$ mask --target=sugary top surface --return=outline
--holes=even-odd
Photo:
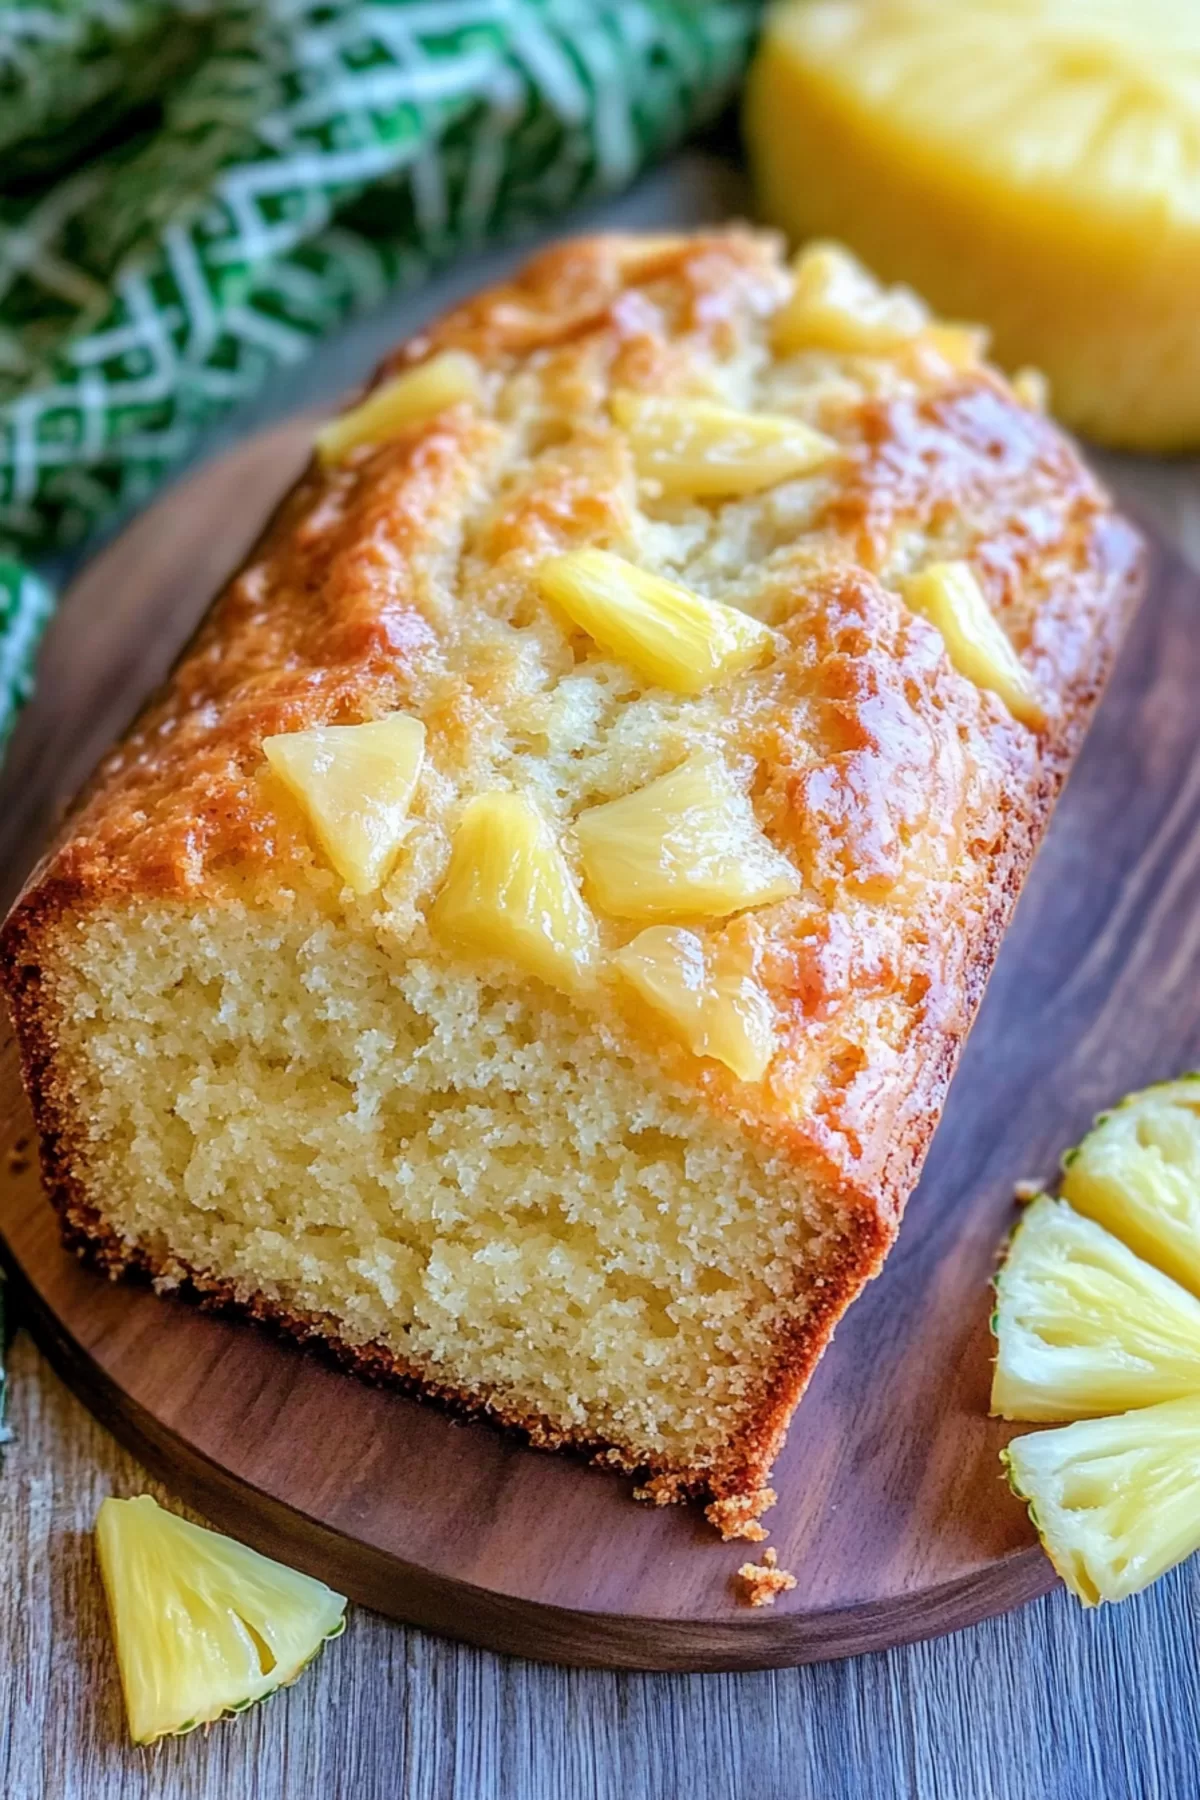
[[[771,352],[770,320],[790,294],[792,277],[772,237],[736,230],[666,239],[607,238],[564,244],[398,350],[385,375],[451,346],[473,352],[485,371],[483,406],[459,405],[330,470],[312,466],[217,604],[167,689],[109,761],[47,878],[70,905],[150,896],[188,901],[317,892],[329,905],[356,906],[403,951],[428,947],[424,915],[441,879],[462,803],[486,788],[522,787],[557,826],[569,857],[579,810],[641,787],[700,745],[719,748],[749,793],[762,828],[798,869],[802,892],[757,914],[764,977],[781,1019],[781,1048],[764,1082],[748,1086],[708,1060],[689,1063],[711,1102],[783,1131],[851,1188],[869,1192],[889,1144],[923,1141],[1010,890],[1028,862],[1029,836],[1094,693],[1098,652],[1136,563],[1136,543],[1061,435],[973,354],[964,336],[929,328],[885,355]],[[779,631],[777,655],[694,699],[651,688],[549,611],[534,576],[548,554],[595,544],[765,620]],[[263,760],[262,738],[321,722],[353,723],[400,709],[421,715],[429,735],[411,842],[382,896],[365,903],[343,895]],[[792,414],[836,439],[844,454],[832,466],[749,497],[724,501],[665,498],[639,479],[609,403],[617,390],[709,396],[737,407]],[[966,558],[1044,699],[1048,724],[1036,735],[949,665],[938,633],[903,604],[902,576],[946,558]],[[628,941],[639,927],[602,919],[606,948]]]

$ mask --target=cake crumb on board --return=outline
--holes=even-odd
[[[744,1585],[746,1598],[752,1607],[773,1605],[779,1594],[794,1589],[797,1585],[796,1577],[789,1572],[778,1567],[777,1552],[771,1547],[764,1551],[761,1563],[747,1562],[741,1565],[737,1573],[739,1581]]]
[[[763,1542],[769,1533],[759,1522],[760,1516],[776,1504],[777,1494],[771,1487],[762,1487],[748,1494],[734,1495],[713,1501],[705,1510],[705,1517],[719,1532],[724,1541],[740,1539],[752,1542]]]

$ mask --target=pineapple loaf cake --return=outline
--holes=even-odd
[[[558,246],[396,351],[365,398],[321,430],[309,466],[133,731],[105,763],[6,924],[1,953],[49,1189],[68,1241],[113,1274],[132,1269],[324,1342],[350,1363],[640,1475],[651,1498],[706,1495],[723,1530],[750,1536],[789,1417],[836,1323],[892,1244],[1018,890],[1105,676],[1139,574],[1139,544],[1025,385],[987,367],[979,333],[935,321],[912,293],[884,289],[836,246],[814,244],[788,264],[774,236],[732,227],[696,235],[598,238]]]

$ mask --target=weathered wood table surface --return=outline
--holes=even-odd
[[[979,1800],[1191,1800],[1200,1793],[1200,1558],[1120,1608],[1085,1614],[1060,1591],[1019,1612],[948,1638],[851,1661],[757,1674],[674,1676],[582,1672],[508,1661],[355,1612],[346,1634],[294,1688],[236,1722],[141,1752],[127,1744],[90,1531],[101,1498],[154,1486],[62,1387],[22,1333],[10,1353],[12,1439],[0,1477],[0,1794],[7,1800],[569,1800]],[[329,400],[360,377],[388,344],[450,298],[495,273],[504,259],[488,258],[388,307],[344,334],[203,446],[205,456],[292,409]],[[598,218],[646,226],[724,216],[745,204],[734,174],[696,152]],[[1111,460],[1104,467],[1126,501],[1150,518],[1200,567],[1200,468]]]

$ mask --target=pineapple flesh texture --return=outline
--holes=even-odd
[[[662,495],[716,498],[752,494],[826,466],[841,454],[835,441],[797,420],[784,415],[741,411],[703,399],[646,396],[622,390],[613,397],[613,417],[629,438],[639,476],[655,483]]]
[[[346,1600],[317,1580],[291,1570],[234,1541],[161,1509],[149,1495],[126,1500],[105,1499],[96,1523],[99,1560],[110,1611],[130,1731],[135,1743],[149,1743],[241,1710],[295,1679],[328,1638],[343,1630]]]
[[[959,673],[980,687],[997,694],[1014,717],[1034,730],[1044,724],[1044,712],[1032,681],[992,613],[968,563],[957,561],[934,564],[901,582],[901,590],[906,604],[931,622],[941,634],[950,660]]]
[[[1087,1606],[1123,1599],[1142,1589],[1200,1548],[1200,1396],[1193,1395],[1108,1418],[1088,1420],[1014,1439],[1003,1456],[1014,1491],[1029,1504],[1030,1515],[1048,1556],[1069,1590]]]
[[[317,840],[341,879],[359,895],[374,891],[387,878],[407,833],[409,809],[424,761],[425,729],[421,722],[403,713],[353,726],[326,726],[264,738],[263,749],[268,762],[302,809]]]
[[[997,1303],[993,1323],[998,1342],[991,1410],[1003,1418],[1037,1421],[1073,1419],[1115,1412],[1200,1393],[1200,1300],[1137,1256],[1104,1228],[1074,1212],[1066,1202],[1042,1195],[1026,1209],[997,1280]]]
[[[481,397],[481,373],[476,360],[464,351],[447,351],[412,369],[383,382],[358,405],[327,424],[316,436],[317,456],[326,467],[334,465],[360,446],[379,444],[457,404],[477,404]]]
[[[796,871],[762,833],[749,802],[718,753],[700,749],[671,772],[632,794],[585,811],[575,823],[587,888],[595,902],[612,917],[647,921],[709,917],[718,918],[785,899],[800,891]]]
[[[581,988],[599,948],[596,927],[547,821],[523,795],[505,791],[480,795],[467,805],[455,836],[448,874],[431,916],[434,929],[447,942],[510,962],[569,994]]]
[[[606,651],[626,663],[642,680],[684,696],[694,696],[766,658],[775,642],[769,627],[732,607],[707,599],[645,570],[610,552],[589,548],[548,559],[538,571],[542,594]]]
[[[806,249],[795,259],[793,292],[773,321],[772,340],[777,354],[784,356],[813,349],[850,354],[889,354],[918,336],[929,321],[929,313],[915,296],[901,289],[884,290],[857,261],[837,244],[817,244]]]
[[[1011,370],[1029,363],[1047,371],[1057,412],[1070,426],[1109,444],[1142,449],[1184,449],[1200,443],[1200,338],[1193,321],[1200,275],[1200,8],[1192,0],[792,0],[771,10],[746,91],[746,139],[759,209],[795,241],[836,235],[888,280],[907,282],[944,316],[979,319],[992,328],[998,359]]]
[[[775,1046],[774,1016],[769,996],[755,976],[750,955],[726,940],[711,948],[696,931],[657,925],[644,931],[614,957],[615,967],[651,1008],[671,1025],[695,1055],[718,1059],[744,1082],[759,1081],[769,1066]]]
[[[1200,1074],[1193,1074],[1134,1093],[1101,1119],[1078,1147],[1065,1156],[1062,1192],[1072,1206],[1121,1238],[1133,1251],[1200,1296]]]

